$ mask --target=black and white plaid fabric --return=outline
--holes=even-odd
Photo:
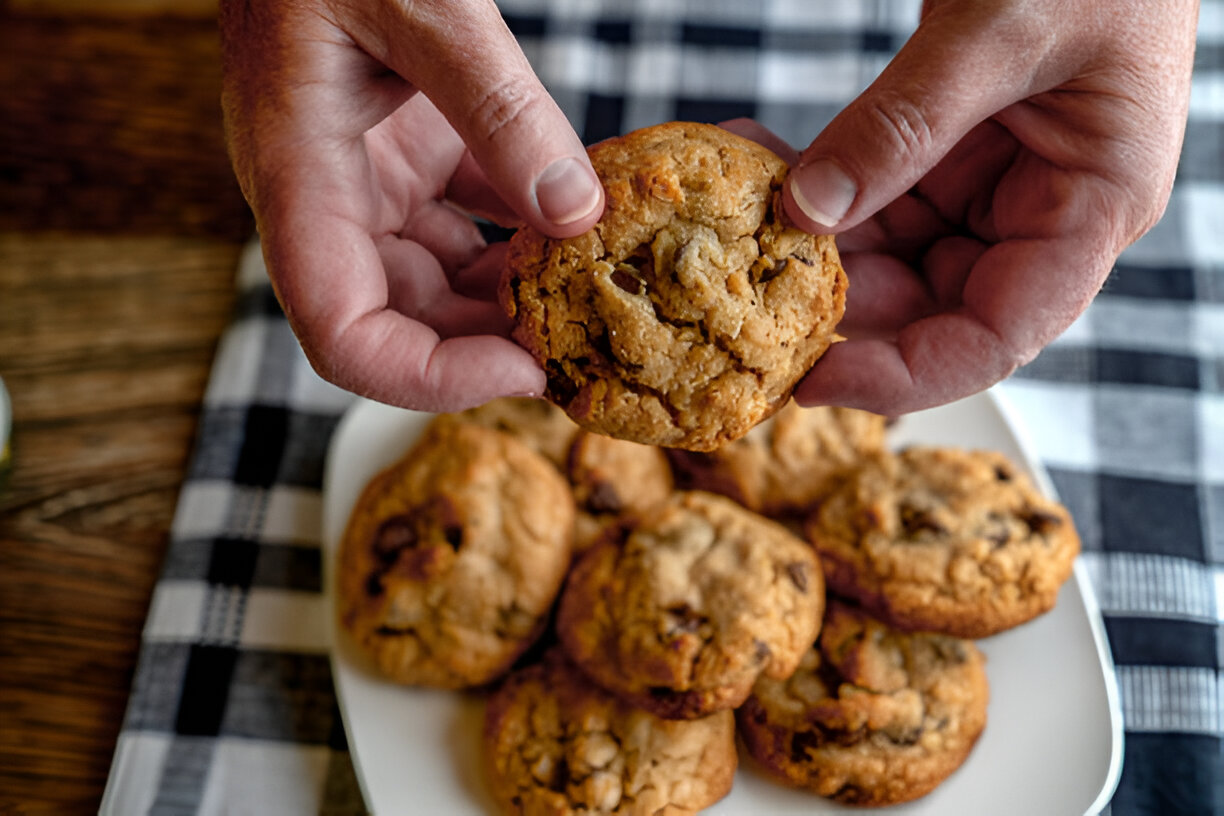
[[[1078,523],[1118,673],[1126,736],[1122,779],[1108,811],[1113,816],[1224,815],[1224,262],[1224,0],[1202,4],[1190,120],[1179,176],[1166,217],[1123,257],[1105,289],[1087,313],[1040,357],[1002,386]],[[254,246],[240,267],[238,307],[220,345],[205,399],[197,446],[172,528],[170,548],[144,630],[143,647],[102,810],[105,814],[355,814],[364,812],[334,697],[325,638],[327,610],[321,600],[320,482],[329,436],[352,397],[320,381],[308,367],[276,303]],[[915,25],[918,2],[683,0],[504,0],[503,13],[541,77],[588,142],[668,119],[718,121],[741,115],[755,118],[800,147],[879,72]]]

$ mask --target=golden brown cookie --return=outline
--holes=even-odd
[[[642,512],[666,500],[673,492],[674,482],[670,465],[661,449],[580,430],[570,450],[567,472],[576,499],[578,514],[574,548],[576,553],[583,552],[595,543],[601,532],[623,514]]]
[[[452,688],[480,685],[499,677],[542,632],[570,561],[575,508],[567,482],[549,462],[510,435],[468,423],[434,423],[406,456],[371,480],[354,506],[341,545],[338,580],[341,622],[384,674],[401,683]]]
[[[796,673],[785,679],[762,678],[737,714],[739,731],[751,755],[774,776],[787,783],[848,804],[879,806],[909,801],[929,793],[962,764],[985,726],[989,693],[983,657],[971,641],[930,633],[906,633],[890,628],[860,610],[830,599],[819,641],[805,656]]]
[[[866,455],[885,449],[886,417],[868,412],[844,407],[801,407],[792,401],[741,438],[709,453],[668,449],[678,484],[685,489],[699,489],[726,495],[750,509],[772,517],[804,514]]]
[[[675,493],[668,502],[640,515],[630,517],[578,561],[564,589],[557,615],[557,632],[568,655],[599,684],[637,706],[668,718],[691,718],[740,705],[760,675],[782,678],[794,670],[819,628],[825,593],[820,568],[810,547],[781,526],[712,493]]]
[[[560,408],[543,399],[516,397],[495,398],[482,405],[456,413],[440,415],[437,421],[462,421],[509,433],[546,458],[562,471],[566,468],[570,446],[579,429]]]
[[[686,816],[710,806],[730,792],[737,763],[733,714],[727,710],[699,720],[669,721],[632,707],[589,682],[559,651],[552,651],[539,663],[512,673],[487,703],[484,731],[484,763],[489,787],[504,813],[543,816],[629,814],[644,816]]]
[[[1069,578],[1080,544],[1072,519],[1064,506],[1039,494],[1026,476],[1000,452],[934,447],[914,447],[897,454],[876,456],[826,499],[806,523],[807,535],[818,551],[831,590],[854,598],[891,624],[913,630],[931,630],[969,638],[985,637],[1023,623],[1051,609],[1062,584]]]
[[[784,404],[796,383],[825,351],[843,312],[847,283],[832,236],[813,236],[782,223],[780,189],[787,172],[787,164],[762,146],[711,125],[672,121],[593,145],[588,152],[606,191],[607,206],[597,226],[579,236],[558,241],[526,227],[514,235],[500,289],[501,302],[515,322],[514,338],[536,357],[548,376],[547,396],[587,429],[647,444],[707,451],[741,436]]]

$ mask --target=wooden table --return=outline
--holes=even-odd
[[[141,631],[191,447],[215,345],[227,321],[238,254],[254,229],[225,157],[219,114],[219,57],[214,10],[206,0],[11,1],[0,6],[0,374],[12,393],[15,464],[0,494],[0,814],[96,814],[125,707]]]

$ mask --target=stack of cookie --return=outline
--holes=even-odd
[[[934,789],[963,762],[985,725],[988,692],[983,657],[972,641],[1024,622],[1050,608],[1079,548],[1067,510],[1041,496],[1014,465],[996,453],[930,447],[890,453],[884,418],[847,409],[786,407],[738,440],[709,453],[678,452],[590,433],[545,401],[506,399],[434,420],[410,453],[370,482],[356,505],[342,544],[339,580],[341,622],[387,676],[403,684],[486,689],[485,766],[489,788],[507,813],[694,813],[729,793],[737,765],[736,736],[760,767],[785,783],[851,804],[880,805],[911,800]]]

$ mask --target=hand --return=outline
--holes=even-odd
[[[535,76],[491,0],[333,3],[326,0],[222,1],[221,20],[224,51],[223,108],[235,172],[255,215],[273,287],[308,358],[323,378],[381,401],[429,411],[457,410],[505,394],[542,394],[546,377],[528,353],[507,339],[508,322],[496,304],[490,287],[499,269],[499,249],[486,249],[478,230],[460,208],[508,224],[525,222],[556,238],[580,234],[592,226],[602,212],[603,194],[580,140]]]
[[[1074,321],[1098,292],[1119,253],[1159,220],[1170,194],[1186,120],[1198,3],[1121,0],[1066,3],[1059,0],[927,0],[918,29],[878,79],[804,150],[785,191],[785,210],[798,226],[813,232],[837,232],[851,284],[843,332],[852,339],[831,348],[794,392],[803,404],[843,404],[893,415],[942,404],[987,388],[1027,362]]]

